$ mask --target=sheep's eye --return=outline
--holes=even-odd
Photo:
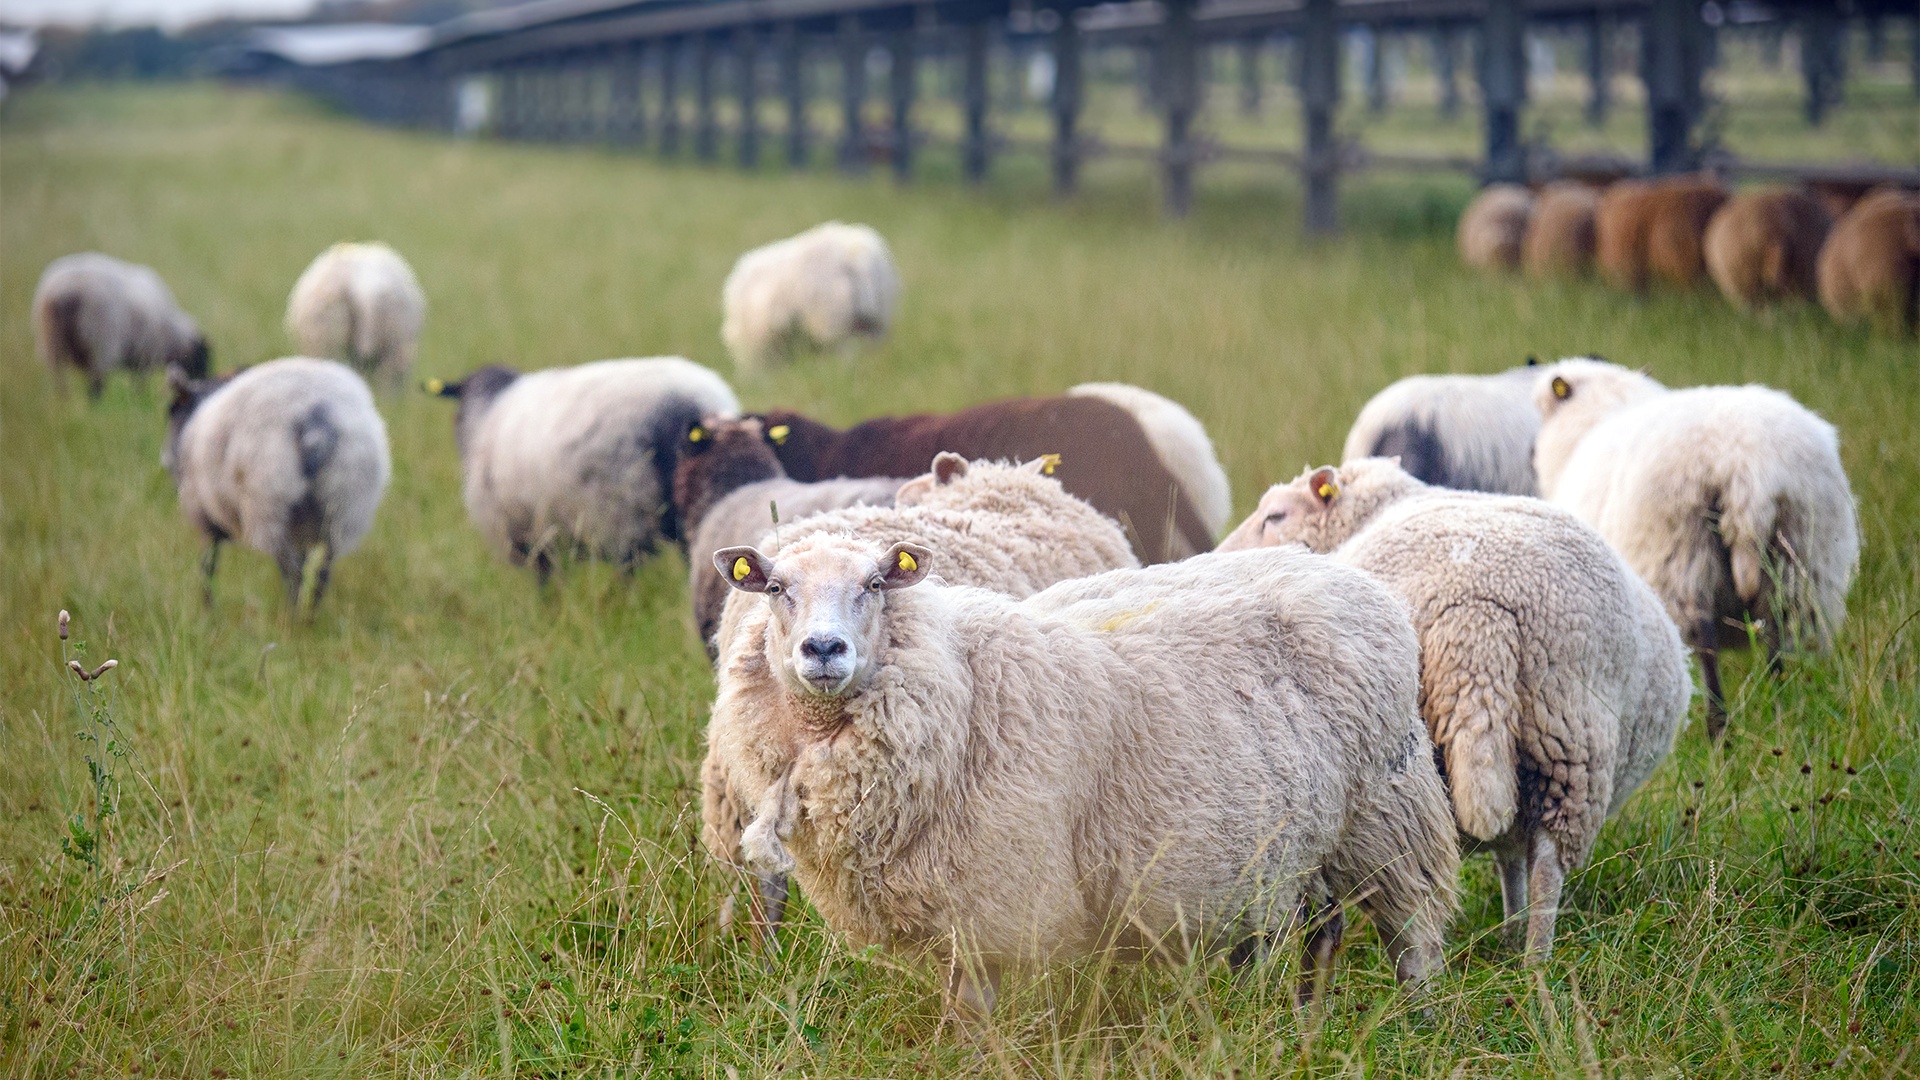
[[[884,583],[882,578],[876,576],[867,583],[867,590],[871,593],[879,593],[884,588]]]
[[[770,595],[777,595],[784,591],[783,587],[780,583],[770,581],[767,585],[765,591]]]
[[[1287,511],[1280,511],[1268,515],[1265,521],[1265,526],[1275,526],[1283,523],[1287,516]]]

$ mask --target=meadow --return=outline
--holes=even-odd
[[[1189,221],[1162,221],[1145,173],[1099,167],[1074,202],[1048,201],[1038,163],[1011,163],[987,189],[712,169],[593,151],[478,143],[372,129],[274,93],[191,86],[38,90],[9,100],[0,130],[0,1073],[19,1077],[756,1076],[1917,1076],[1920,1058],[1920,348],[1836,326],[1810,306],[1745,319],[1712,293],[1622,296],[1589,282],[1533,283],[1471,276],[1456,264],[1450,229],[1471,188],[1461,179],[1370,178],[1348,185],[1344,237],[1316,243],[1299,235],[1297,191],[1269,173],[1210,171]],[[748,407],[789,405],[838,422],[1119,378],[1185,402],[1210,428],[1244,514],[1267,485],[1334,457],[1357,406],[1391,378],[1419,371],[1495,371],[1535,356],[1599,353],[1675,384],[1759,381],[1786,389],[1840,427],[1865,545],[1845,628],[1831,653],[1793,660],[1779,679],[1733,660],[1729,738],[1712,747],[1698,719],[1569,883],[1553,960],[1530,971],[1495,946],[1498,893],[1490,862],[1470,859],[1446,972],[1421,1008],[1400,999],[1369,927],[1351,929],[1326,1012],[1310,1023],[1290,1009],[1294,950],[1238,977],[1218,962],[1062,965],[1012,982],[990,1026],[970,1037],[940,1023],[940,973],[911,959],[846,948],[800,904],[784,954],[769,962],[719,911],[741,885],[699,850],[696,776],[713,680],[688,618],[684,558],[670,550],[629,576],[603,565],[569,566],[548,591],[490,557],[465,519],[448,404],[410,391],[381,399],[394,446],[394,482],[364,548],[336,564],[332,589],[311,625],[288,618],[270,559],[232,550],[208,611],[199,602],[198,547],[157,459],[165,431],[165,388],[116,379],[101,402],[59,396],[35,356],[27,312],[39,268],[59,254],[95,248],[156,266],[209,333],[220,370],[281,355],[285,292],[313,254],[340,238],[385,238],[414,262],[432,303],[418,374],[451,377],[488,362],[537,367],[626,355],[683,354],[731,374],[717,337],[720,281],[743,249],[832,217],[873,223],[893,244],[907,288],[893,338],[853,360],[814,359],[735,385]],[[66,660],[119,666],[82,684]]]

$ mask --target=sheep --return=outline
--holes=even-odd
[[[193,379],[206,376],[210,356],[207,342],[195,321],[179,308],[170,289],[153,269],[92,251],[60,257],[44,268],[31,305],[37,352],[53,373],[58,390],[65,393],[67,366],[84,372],[90,398],[100,398],[107,375],[119,368],[139,373],[175,365]]]
[[[513,566],[532,564],[543,587],[559,554],[580,553],[631,568],[663,539],[677,542],[684,536],[670,498],[674,468],[687,430],[705,415],[738,413],[736,395],[716,373],[681,357],[608,360],[523,374],[496,365],[479,369],[458,383],[427,382],[427,392],[459,401],[454,428],[464,471],[464,497],[471,519],[498,556]]]
[[[1790,188],[1766,188],[1735,194],[1714,213],[1704,236],[1705,261],[1713,281],[1732,305],[1749,312],[1782,299],[1814,297],[1816,262],[1831,221],[1822,203],[1808,192]]]
[[[1653,181],[1623,181],[1610,186],[1600,199],[1595,214],[1596,263],[1603,278],[1615,287],[1640,292],[1654,279],[1682,287],[1694,285],[1705,276],[1704,235],[1711,216],[1727,198],[1725,189],[1708,177],[1682,176]]]
[[[1882,188],[1866,196],[1836,222],[1820,252],[1817,265],[1818,297],[1830,316],[1844,325],[1868,320],[1887,333],[1920,333],[1920,194]]]
[[[1522,263],[1531,277],[1567,276],[1585,274],[1593,265],[1595,246],[1595,216],[1600,197],[1600,191],[1589,184],[1571,181],[1561,181],[1546,185],[1535,198],[1522,245]]]
[[[298,608],[306,564],[316,562],[309,616],[317,609],[328,583],[333,559],[352,552],[369,530],[392,474],[387,431],[364,380],[349,368],[329,360],[299,357],[268,361],[218,379],[196,380],[178,365],[167,370],[174,395],[161,462],[174,478],[183,515],[209,539],[202,563],[204,603],[211,607],[220,543],[233,538],[274,557],[284,581],[290,611]]]
[[[1561,887],[1566,874],[1585,863],[1600,828],[1665,758],[1687,718],[1692,689],[1684,645],[1660,601],[1595,531],[1566,511],[1537,499],[1453,491],[1423,485],[1390,459],[1367,458],[1307,471],[1289,485],[1275,485],[1220,551],[1299,542],[1377,578],[1409,604],[1420,645],[1421,712],[1441,759],[1462,838],[1493,851],[1499,866],[1508,939],[1536,963],[1550,954]]]
[[[1342,461],[1378,456],[1397,456],[1406,470],[1426,483],[1453,488],[1529,496],[1536,491],[1531,459],[1532,443],[1540,421],[1532,396],[1536,367],[1527,366],[1492,375],[1417,375],[1391,383],[1366,403],[1347,436]]]
[[[1577,357],[1541,369],[1534,394],[1543,419],[1533,456],[1542,494],[1593,526],[1657,593],[1700,661],[1707,694],[1709,735],[1718,740],[1727,720],[1718,669],[1718,650],[1747,645],[1746,620],[1758,621],[1772,667],[1785,650],[1825,646],[1844,620],[1846,595],[1858,560],[1859,542],[1854,500],[1839,456],[1836,430],[1783,392],[1757,385],[1668,390],[1646,375],[1598,360]]]
[[[340,360],[371,377],[377,374],[390,385],[396,385],[413,364],[426,313],[426,297],[409,264],[389,246],[381,243],[337,243],[315,258],[300,276],[290,293],[284,328],[299,351]]]
[[[1532,193],[1525,187],[1517,184],[1492,184],[1483,189],[1463,211],[1457,227],[1456,242],[1462,262],[1471,268],[1487,270],[1510,270],[1519,267],[1523,240],[1534,201]]]
[[[886,242],[871,227],[830,222],[783,240],[749,251],[740,257],[724,283],[722,341],[742,371],[757,371],[790,355],[801,341],[821,350],[843,349],[859,338],[884,338],[892,323],[900,292],[899,275]]]
[[[1133,414],[1158,456],[1188,494],[1208,533],[1216,536],[1226,528],[1232,511],[1230,483],[1204,427],[1190,411],[1171,399],[1128,383],[1096,382],[1069,387],[1067,395],[1103,398]]]
[[[906,467],[917,469],[942,450],[973,459],[1027,460],[1054,454],[1064,487],[1123,524],[1141,561],[1169,561],[1211,549],[1218,532],[1198,508],[1203,499],[1212,513],[1231,503],[1221,470],[1196,422],[1175,403],[1149,408],[1150,392],[1129,387],[1126,394],[1099,383],[1100,389],[1043,398],[1015,398],[982,404],[956,413],[874,418],[841,432],[785,409],[759,414],[770,430],[787,429],[774,449],[791,478],[801,481],[894,474]],[[1184,454],[1204,455],[1204,460],[1186,460]]]
[[[943,553],[941,579],[947,584],[985,588],[1020,599],[1062,581],[1139,565],[1121,528],[1047,475],[1052,463],[1043,458],[1017,465],[983,461],[970,463],[955,453],[936,455],[928,473],[900,485],[893,506],[856,506],[815,514],[754,538],[764,545],[785,547],[816,535],[850,536],[876,545],[907,541],[939,545]],[[711,760],[703,772],[703,840],[717,859],[736,864],[745,806],[720,783]],[[728,592],[710,644],[712,655],[722,656],[752,606],[748,597]],[[762,879],[764,930],[776,928],[785,893],[784,880]],[[713,548],[692,549],[689,562],[703,560]]]
[[[1366,576],[1307,553],[1275,550],[1216,555],[1063,583],[1026,600],[925,580],[944,565],[941,549],[821,533],[787,543],[776,556],[745,546],[714,553],[716,571],[757,602],[723,653],[708,739],[719,773],[753,812],[741,848],[757,870],[794,873],[828,926],[856,942],[930,953],[948,968],[949,1009],[967,1018],[988,1015],[1006,967],[1105,950],[1178,957],[1189,949],[1255,955],[1302,914],[1326,920],[1309,935],[1300,1000],[1313,998],[1341,936],[1340,901],[1351,898],[1370,913],[1400,982],[1416,990],[1441,963],[1444,928],[1454,912],[1458,852],[1444,791],[1416,705],[1416,647],[1403,605]]]
[[[705,555],[719,548],[757,541],[777,520],[789,523],[816,513],[857,505],[891,506],[904,478],[840,478],[807,484],[787,478],[759,419],[709,416],[689,428],[673,477],[673,502],[689,551],[689,589],[696,629],[712,660],[718,655],[712,642],[729,589],[705,566]]]

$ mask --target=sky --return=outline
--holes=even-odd
[[[0,23],[34,25],[54,24],[75,25],[102,23],[110,25],[158,25],[170,29],[225,16],[252,18],[299,16],[314,7],[315,0],[0,0]]]

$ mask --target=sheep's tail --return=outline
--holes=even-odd
[[[294,423],[293,432],[302,477],[311,483],[333,458],[340,439],[340,430],[326,404],[322,402],[314,405]]]
[[[1734,590],[1748,611],[1766,622],[1773,647],[1792,650],[1803,644],[1823,647],[1844,618],[1846,594],[1858,553],[1857,520],[1844,472],[1832,477],[1806,476],[1790,488],[1728,489],[1721,501],[1718,532],[1725,549]]]
[[[1519,707],[1517,629],[1512,615],[1493,605],[1475,603],[1458,605],[1441,614],[1422,636],[1421,712],[1444,759],[1455,817],[1462,832],[1485,842],[1506,834],[1516,820],[1518,808],[1518,756],[1515,730]]]

